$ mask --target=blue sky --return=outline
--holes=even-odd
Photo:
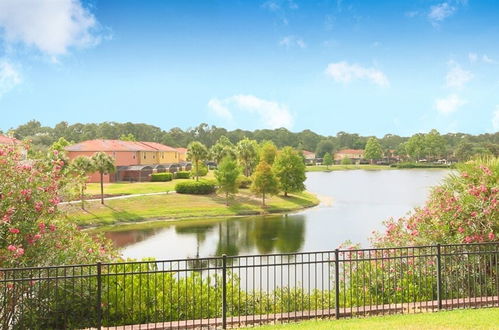
[[[247,1],[205,0],[201,1],[59,0],[0,0],[0,129],[6,130],[32,119],[40,120],[44,125],[53,125],[60,121],[77,122],[126,121],[150,123],[166,129],[173,127],[189,128],[203,122],[232,129],[239,128],[248,129],[286,127],[294,131],[311,129],[322,134],[334,134],[339,131],[381,136],[387,133],[407,135],[436,128],[442,132],[486,133],[499,131],[499,2],[486,0],[406,1],[301,1],[293,0]]]

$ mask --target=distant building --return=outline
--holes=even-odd
[[[114,158],[117,169],[117,173],[113,174],[104,175],[104,182],[125,181],[148,181],[151,173],[169,171],[176,171],[177,167],[177,163],[181,162],[178,151],[174,148],[155,142],[142,142],[98,139],[85,141],[69,146],[65,148],[71,160],[79,156],[92,156],[98,152],[103,152]],[[100,178],[99,173],[95,173],[89,176],[89,182],[99,182]]]
[[[186,162],[187,160],[187,148],[176,148],[176,149],[179,154],[180,163],[181,162]]]
[[[336,162],[340,162],[344,159],[349,158],[352,162],[353,163],[357,163],[361,162],[364,158],[364,150],[358,149],[343,149],[341,150],[340,150],[334,154],[334,159]]]
[[[304,150],[301,151],[305,159],[305,163],[308,165],[312,165],[315,163],[316,157],[315,153],[310,151]]]

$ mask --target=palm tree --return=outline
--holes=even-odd
[[[92,158],[85,156],[78,156],[72,161],[71,165],[72,171],[76,174],[77,178],[80,182],[81,186],[81,206],[84,210],[84,195],[86,187],[86,183],[88,179],[88,175],[96,171],[94,162],[93,162]]]
[[[189,143],[187,150],[187,158],[192,162],[193,162],[195,170],[196,180],[197,182],[199,179],[199,162],[205,160],[208,156],[208,150],[205,145],[200,142],[196,141]]]
[[[104,204],[103,179],[103,175],[106,174],[114,173],[115,171],[114,159],[110,156],[107,154],[103,152],[98,152],[92,156],[92,159],[94,163],[95,169],[97,171],[100,173],[101,198],[101,204]]]
[[[256,141],[248,139],[249,138],[245,138],[237,143],[236,149],[238,160],[242,166],[244,170],[244,175],[247,177],[251,176],[254,167],[258,162],[258,146]]]

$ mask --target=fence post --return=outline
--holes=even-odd
[[[222,258],[222,328],[225,329],[227,328],[226,320],[227,318],[226,311],[227,313],[227,302],[226,298],[227,292],[226,284],[227,280],[227,262],[226,264],[227,255],[223,253]]]
[[[101,276],[102,270],[102,266],[101,262],[97,262],[97,314],[97,329],[101,330],[102,324],[102,280]]]
[[[335,315],[336,319],[339,319],[340,315],[339,316],[340,309],[340,305],[339,307],[340,302],[339,289],[340,289],[339,280],[339,249],[335,249]]]
[[[442,284],[441,273],[441,246],[442,245],[438,244],[436,245],[437,251],[437,296],[438,306],[438,310],[442,310],[442,298],[441,293],[442,287],[441,289]]]

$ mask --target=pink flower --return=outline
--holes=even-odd
[[[492,232],[491,231],[488,235],[489,240],[494,240],[495,238],[495,234]]]
[[[464,232],[464,228],[462,227],[458,227],[458,231],[459,233],[463,233]]]
[[[477,211],[476,213],[475,211],[471,213],[472,218],[473,217],[476,217],[477,215]]]
[[[11,228],[10,227],[9,232],[13,234],[17,234],[21,231],[19,229],[15,228]]]
[[[466,236],[464,240],[466,242],[464,243],[469,243],[473,242],[473,237],[469,236]]]
[[[39,212],[42,210],[43,206],[43,202],[38,201],[36,202],[35,203],[35,209],[38,213]]]
[[[49,227],[50,231],[53,232],[55,231],[57,227],[53,224],[50,224]]]
[[[24,253],[24,249],[22,248],[18,248],[16,254],[17,257],[19,257],[23,255]]]
[[[34,241],[35,241],[41,238],[42,236],[39,234],[37,234],[33,236]]]
[[[45,223],[39,223],[38,226],[41,233],[44,233],[45,231],[46,226]]]
[[[18,249],[13,245],[9,245],[7,249],[12,252],[16,251]]]

